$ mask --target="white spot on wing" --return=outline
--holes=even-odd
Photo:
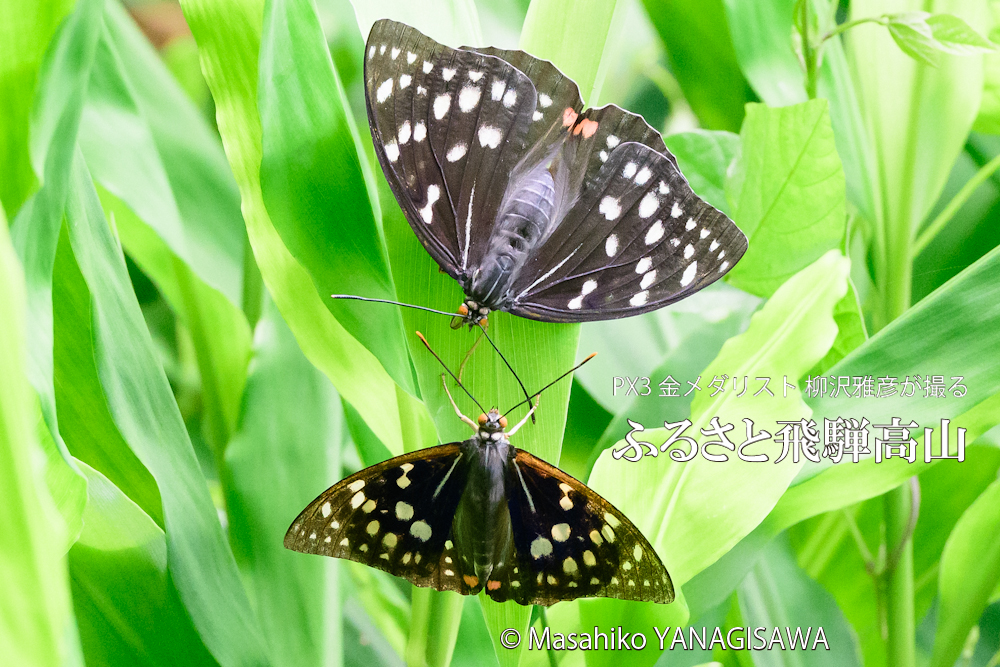
[[[637,165],[633,162],[628,162],[623,169],[622,176],[627,179],[632,178],[636,174],[637,170]]]
[[[608,155],[607,151],[603,150],[599,152],[599,157],[602,162],[606,162],[609,156]]]
[[[690,284],[693,280],[696,274],[697,270],[697,261],[690,264],[685,270],[682,276],[680,283],[681,286],[685,287]]]
[[[422,65],[422,69],[425,74],[430,73],[433,68],[433,63],[432,63],[428,61],[424,61]]]
[[[434,184],[430,184],[427,189],[427,204],[418,211],[421,217],[426,224],[431,224],[433,213],[432,209],[433,205],[437,202],[440,197],[440,188]]]
[[[645,236],[645,245],[651,245],[656,243],[662,239],[664,235],[664,227],[662,221],[657,220],[648,230]]]
[[[424,520],[419,520],[410,525],[410,534],[423,542],[427,542],[432,536],[432,529]]]
[[[467,145],[464,143],[459,143],[451,148],[446,155],[446,157],[449,162],[454,162],[462,158],[467,153]]]
[[[636,273],[643,274],[647,272],[651,266],[652,262],[650,257],[642,257],[638,262],[635,269]]]
[[[481,146],[493,149],[498,147],[502,139],[502,133],[500,129],[496,127],[486,125],[481,127],[478,133],[479,141]]]
[[[539,105],[543,108],[548,108],[552,104],[552,100],[550,96],[544,93],[538,94],[538,101]]]
[[[693,255],[695,250],[692,244],[687,244],[684,250],[684,259],[690,259]]]
[[[423,121],[419,121],[414,125],[413,132],[413,138],[415,142],[419,142],[423,141],[426,137],[426,125]]]
[[[538,559],[543,557],[552,553],[553,549],[552,543],[547,538],[539,536],[530,544],[530,552],[533,558]]]
[[[399,78],[400,89],[404,89],[408,87],[412,81],[412,77],[407,74],[402,74]]]
[[[591,279],[584,282],[581,291],[581,295],[587,295],[594,291],[597,288],[598,284],[596,280]]]
[[[671,209],[671,217],[676,218],[680,217],[683,213],[682,210],[677,202],[674,202]]]
[[[416,54],[412,52],[407,52],[407,64],[411,64],[416,61],[415,60],[416,58]]]
[[[655,194],[650,192],[644,196],[639,205],[638,214],[643,219],[647,218],[653,215],[659,206],[659,201]]]
[[[697,226],[696,225],[695,221],[691,218],[690,217],[685,226],[685,230],[689,231],[695,228]]]
[[[375,53],[375,46],[373,45],[369,48],[368,53],[368,58],[369,60],[373,58]]]
[[[620,142],[620,140],[617,136],[613,135],[609,135],[606,140],[607,145],[609,148],[613,148],[617,146]]]
[[[729,266],[729,262],[728,261],[724,261],[720,266],[719,271],[720,273],[725,271],[728,266]]]
[[[700,238],[703,239],[707,237],[710,233],[710,230],[707,228],[702,228],[700,232]]]
[[[510,109],[515,105],[517,98],[517,94],[515,89],[510,89],[503,95],[503,104],[506,108]]]
[[[564,542],[569,539],[571,532],[571,528],[568,523],[560,523],[554,525],[551,530],[552,538],[559,542]]]
[[[365,480],[359,479],[347,486],[352,491],[358,491],[365,487]]]
[[[384,81],[378,88],[376,92],[376,96],[378,103],[384,103],[390,95],[393,89],[393,79],[389,78]]]
[[[605,196],[601,201],[599,205],[599,212],[603,214],[607,220],[614,220],[618,218],[621,213],[621,208],[617,199],[610,196]]]
[[[374,535],[378,533],[380,526],[379,521],[373,520],[368,524],[366,528],[366,532],[371,535]]]
[[[398,144],[394,141],[390,141],[384,145],[385,153],[390,162],[395,163],[399,157],[399,151]]]
[[[399,143],[404,144],[408,142],[411,136],[411,126],[409,120],[404,121],[400,127],[398,134]]]
[[[574,310],[580,309],[582,307],[583,297],[582,295],[573,298],[569,301],[567,305],[569,309]]]
[[[718,241],[714,239],[710,245],[709,250],[714,252],[719,246],[720,245]]]
[[[332,511],[330,502],[327,502],[322,505],[321,510],[323,517],[325,518],[329,517]]]
[[[457,70],[453,68],[442,68],[442,78],[446,81],[450,81],[454,76]]]
[[[437,96],[434,101],[433,108],[434,115],[437,120],[441,120],[445,117],[450,107],[451,101],[451,95],[446,93]]]
[[[459,95],[459,107],[462,112],[469,112],[476,108],[479,102],[481,95],[481,88],[474,86],[466,86],[461,91]]]
[[[656,271],[654,270],[648,272],[644,274],[640,282],[641,289],[646,290],[654,283],[656,276]]]
[[[401,49],[397,47],[393,47],[391,51],[391,59],[394,60],[397,58],[401,51]]]
[[[477,82],[483,77],[483,72],[479,71],[468,71],[468,77],[472,82]]]
[[[635,178],[635,183],[639,185],[643,185],[648,182],[652,174],[651,170],[647,167],[642,167],[644,168],[640,169]]]
[[[532,117],[533,121],[538,121],[542,119],[543,118],[543,114],[539,111],[535,111]]]
[[[397,518],[403,521],[408,521],[413,517],[414,511],[412,505],[402,501],[396,502],[395,513]]]
[[[615,234],[611,234],[607,239],[605,245],[606,253],[608,257],[613,257],[617,253],[619,245],[618,238]]]
[[[648,297],[648,291],[644,290],[636,294],[631,298],[629,302],[631,306],[638,307],[646,304]]]
[[[501,80],[494,80],[491,86],[491,99],[494,101],[500,101],[504,93],[506,86],[505,82]]]
[[[359,507],[364,503],[366,499],[364,494],[362,491],[358,491],[351,499],[351,505],[353,509],[357,509]]]

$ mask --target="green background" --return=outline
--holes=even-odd
[[[0,623],[0,663],[14,665],[606,665],[726,665],[996,666],[1000,660],[1000,185],[1000,54],[992,44],[1000,3],[976,0],[355,0],[181,0],[180,4],[83,0],[0,0]],[[536,422],[517,433],[514,442],[588,482],[639,525],[670,571],[679,595],[671,606],[588,599],[540,610],[421,589],[364,566],[286,551],[281,538],[295,515],[322,490],[351,472],[404,452],[466,436],[440,387],[440,368],[412,333],[419,329],[453,369],[476,339],[430,314],[328,299],[332,292],[391,298],[452,311],[462,295],[415,240],[373,157],[361,83],[363,43],[372,22],[384,16],[409,23],[448,46],[494,44],[551,60],[578,83],[588,106],[618,103],[658,127],[696,193],[731,216],[750,239],[749,251],[723,282],[671,307],[637,318],[581,325],[542,324],[495,313],[489,330],[529,390],[539,388],[594,350],[598,358],[544,394]],[[914,462],[769,463],[613,459],[632,418],[657,445],[668,436],[657,424],[691,419],[693,431],[718,420],[776,433],[787,420],[851,417],[883,423],[895,416],[939,431],[942,418],[966,430],[965,461]],[[831,651],[659,650],[655,629],[765,627],[822,626]],[[808,395],[804,379],[813,376],[961,376],[968,392],[867,399]],[[647,636],[643,652],[501,649],[502,630],[566,633],[618,628]],[[503,407],[518,402],[521,390],[493,352],[481,344],[463,376],[481,402]],[[772,397],[704,389],[721,377],[786,379],[797,387]],[[682,383],[702,376],[702,391],[685,398],[659,398],[657,384],[668,375]],[[652,396],[615,394],[614,377],[649,377]]]

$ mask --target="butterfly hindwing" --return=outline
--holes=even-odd
[[[305,508],[289,528],[284,541],[286,547],[297,551],[354,560],[407,579],[416,585],[463,592],[467,589],[457,568],[449,568],[446,559],[456,560],[449,537],[454,516],[468,477],[469,467],[458,443],[451,443],[402,455],[355,473],[328,489]]]
[[[678,300],[718,280],[746,251],[746,238],[731,220],[695,195],[672,159],[644,144],[631,142],[616,144],[564,220],[531,260],[524,274],[532,276],[550,266],[542,281],[523,276],[514,284],[515,303],[510,312],[529,318],[562,321],[585,321],[632,315],[653,310]]]
[[[607,501],[576,479],[525,451],[518,450],[505,482],[517,559],[491,576],[504,584],[486,593],[498,601],[513,599],[522,604],[549,604],[584,596],[613,597],[629,600],[671,602],[674,596],[672,583],[655,550],[630,521]]]

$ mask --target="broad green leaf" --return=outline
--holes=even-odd
[[[635,463],[615,459],[605,451],[592,472],[590,485],[628,515],[657,549],[677,587],[719,558],[766,517],[802,465],[787,457],[781,464],[773,464],[781,449],[776,442],[762,442],[749,453],[768,452],[768,464],[745,462],[732,455],[726,463],[711,462],[700,456],[686,463],[677,463],[668,456],[644,457]],[[845,292],[849,262],[833,250],[785,283],[752,319],[746,332],[728,341],[703,374],[705,378],[730,374],[734,377],[798,378],[825,354],[837,334],[832,309]],[[720,424],[738,424],[730,439],[742,443],[745,417],[753,420],[754,434],[764,430],[774,435],[782,427],[774,422],[808,417],[810,411],[793,388],[786,397],[752,396],[747,392],[742,398],[730,390],[711,398],[705,390],[693,400],[690,434],[704,441],[698,432],[717,416]],[[649,428],[643,437],[659,447],[667,435],[664,430]],[[703,529],[709,521],[713,527],[710,534]]]
[[[343,326],[375,355],[399,385],[415,393],[414,383],[398,309],[375,304],[330,299],[330,294],[351,294],[394,300],[395,293],[381,234],[376,222],[365,180],[364,151],[339,78],[334,67],[312,2],[272,0],[267,6],[262,35],[258,100],[262,133],[261,187],[268,214],[286,246],[311,276],[319,296]]]
[[[117,3],[108,3],[104,31],[88,89],[88,97],[81,124],[80,145],[97,182],[128,205],[202,281],[224,295],[235,305],[241,304],[243,261],[246,234],[240,210],[239,192],[214,129],[188,99],[133,21]]]
[[[80,466],[88,481],[89,502],[84,515],[84,528],[69,554],[74,606],[84,654],[88,664],[113,665],[218,665],[202,643],[174,589],[167,571],[167,547],[163,530],[107,478],[81,461]]]
[[[618,0],[531,0],[521,33],[519,48],[538,58],[550,60],[567,76],[577,83],[585,103],[593,104],[599,95],[601,84],[602,63],[611,43],[620,37],[612,33],[613,20]]]
[[[163,511],[161,497],[155,481],[124,440],[109,410],[96,365],[91,294],[72,253],[67,231],[64,226],[57,251],[53,277],[54,351],[54,374],[58,415],[68,448],[74,458],[96,470],[151,518],[158,526],[163,527]]]
[[[941,46],[934,38],[932,30],[927,21],[929,14],[925,12],[906,12],[886,16],[888,31],[898,47],[905,53],[915,60],[929,66],[936,67],[940,64]]]
[[[0,207],[0,294],[4,295],[0,302],[0,374],[4,379],[0,384],[0,575],[5,583],[0,603],[0,640],[5,659],[15,664],[49,667],[83,664],[73,619],[66,564],[64,558],[67,528],[33,459],[40,456],[34,430],[37,411],[27,377],[26,302],[25,279],[11,244],[2,207]]]
[[[1000,54],[996,53],[985,54],[983,61],[984,73],[984,86],[980,108],[973,129],[979,132],[994,134],[1000,134]],[[988,36],[993,40],[997,39],[997,28],[1000,24],[1000,3],[996,0],[989,0],[988,5],[991,22],[992,29],[988,31]]]
[[[952,665],[960,654],[969,631],[979,618],[1000,578],[1000,481],[994,481],[962,516],[949,537],[942,554],[939,578],[939,592],[941,603],[931,665],[935,667]]]
[[[740,586],[738,592],[741,615],[747,626],[768,628],[767,640],[772,649],[753,653],[754,664],[760,666],[795,666],[807,664],[811,667],[862,665],[861,658],[853,631],[832,596],[798,567],[788,545],[776,541],[771,544]],[[782,633],[782,643],[772,643],[775,632]],[[824,643],[819,641],[820,628],[823,633]],[[794,651],[792,641],[797,643]],[[754,639],[754,646],[760,645]]]
[[[396,393],[394,383],[372,354],[348,334],[330,312],[316,291],[310,276],[285,247],[269,219],[262,199],[259,178],[261,158],[261,129],[257,109],[258,55],[263,17],[263,2],[246,3],[229,0],[185,0],[181,7],[198,43],[203,68],[215,101],[223,143],[242,196],[242,208],[255,258],[267,288],[307,357],[331,379],[341,396],[355,407],[378,438],[389,448],[394,443],[408,442],[400,423],[400,407],[411,410],[412,398]]]
[[[681,591],[670,605],[627,601],[610,598],[582,599],[578,601],[580,621],[578,628],[585,632],[592,628],[621,627],[624,632],[639,632],[646,636],[646,647],[640,651],[629,650],[628,664],[638,666],[653,665],[662,654],[654,628],[682,627],[688,624],[689,611]],[[615,651],[596,650],[586,656],[587,667],[612,666],[620,664],[622,657]]]
[[[980,34],[961,18],[952,14],[936,14],[927,18],[927,23],[930,27],[934,38],[943,48],[945,52],[957,55],[972,55],[997,51],[996,45]]]
[[[721,211],[728,214],[729,208],[724,189],[728,168],[740,150],[740,137],[730,132],[719,131],[695,130],[693,131],[673,134],[664,138],[667,148],[676,157],[681,171],[696,194]]]
[[[749,249],[728,275],[729,283],[752,293],[767,296],[792,275],[841,243],[845,226],[845,183],[825,100],[815,100],[792,106],[774,109],[761,105],[749,105],[741,134],[741,152],[734,174],[727,183],[727,194],[732,203],[733,219],[749,239]]]
[[[28,378],[38,395],[42,414],[55,448],[46,448],[46,479],[58,501],[59,510],[67,524],[71,541],[80,530],[80,518],[86,499],[86,482],[73,463],[59,433],[53,382],[52,271],[66,202],[71,164],[89,75],[100,30],[103,0],[82,0],[59,29],[46,54],[39,76],[38,92],[32,112],[31,145],[32,166],[44,185],[22,206],[11,229],[12,242],[23,267],[27,292]]]
[[[722,0],[644,0],[643,4],[667,51],[672,71],[702,126],[708,129],[737,131],[742,123],[745,103],[755,100],[753,93],[740,70],[731,35],[735,27],[728,24]]]
[[[464,599],[462,618],[451,664],[452,667],[491,667],[499,664],[484,619],[480,602],[477,598],[469,596]]]
[[[944,54],[937,69],[918,63],[902,52],[882,25],[860,25],[852,29],[847,45],[855,76],[860,104],[872,144],[876,168],[871,181],[879,185],[875,215],[876,231],[871,255],[876,283],[884,300],[875,322],[880,329],[910,304],[910,240],[939,196],[976,116],[983,89],[982,56],[967,57]],[[850,18],[876,17],[890,12],[919,11],[955,14],[971,25],[983,25],[988,17],[985,1],[860,0],[851,3]]]
[[[123,258],[106,221],[81,153],[74,158],[72,187],[67,205],[69,236],[74,254],[92,295],[96,365],[107,403],[120,433],[157,482],[162,497],[170,576],[205,645],[222,666],[267,664],[258,626],[250,609],[230,550],[226,543],[206,485],[166,377],[154,353],[151,340],[130,283]]]
[[[804,70],[793,49],[793,19],[795,0],[764,0],[753,2],[726,0],[725,6],[740,66],[756,92],[766,104],[777,107],[803,102],[807,99]],[[866,219],[874,219],[874,187],[871,181],[874,165],[870,143],[858,105],[855,87],[840,39],[832,39],[824,43],[819,70],[818,95],[829,100],[831,120],[838,152],[844,165],[848,196]],[[826,0],[811,0],[810,11],[816,27],[823,32],[834,27],[828,23],[829,8]]]
[[[0,5],[0,115],[5,119],[0,131],[0,164],[4,164],[4,177],[0,182],[0,202],[10,216],[14,217],[38,180],[29,159],[29,122],[40,68],[46,48],[60,23],[73,7],[73,1],[26,3],[20,0],[4,0]]]
[[[224,481],[230,542],[275,665],[339,665],[342,656],[338,566],[334,559],[313,557],[285,549],[281,538],[299,512],[323,490],[341,477],[340,451],[343,446],[343,424],[338,397],[326,377],[306,360],[273,304],[268,302],[255,332],[254,365],[249,376],[238,429],[225,453]]]
[[[834,313],[834,318],[838,327],[838,335],[832,347],[825,357],[810,371],[809,375],[822,375],[844,357],[867,340],[868,336],[863,314],[853,282],[849,279],[847,293],[836,306]]]

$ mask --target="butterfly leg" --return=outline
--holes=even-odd
[[[478,432],[478,425],[462,413],[455,402],[447,386],[446,377],[443,373],[441,377],[444,389],[456,413],[462,421],[469,425],[475,432]]]
[[[532,416],[538,406],[541,397],[537,395],[535,404],[533,405],[525,416],[521,421],[517,423],[514,427],[507,431],[507,436],[509,437],[515,434],[517,430],[519,430]]]

